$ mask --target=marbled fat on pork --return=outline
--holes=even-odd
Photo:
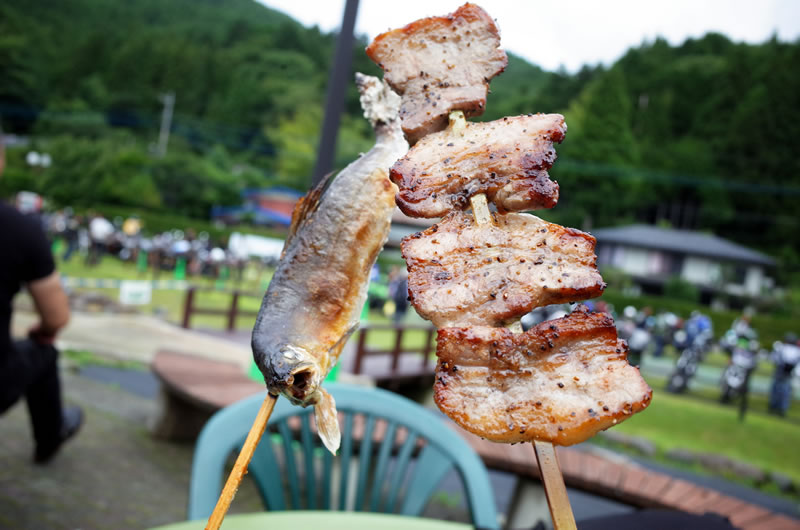
[[[499,48],[500,38],[498,29],[491,17],[477,5],[467,3],[449,15],[424,18],[400,28],[379,35],[366,49],[367,55],[384,70],[384,78],[402,97],[401,115],[403,130],[411,145],[427,134],[446,128],[448,113],[454,110],[463,110],[467,116],[481,115],[484,109],[490,80],[504,70],[507,64],[507,54]]]
[[[619,339],[612,318],[604,313],[590,313],[582,306],[566,317],[542,323],[523,334],[514,334],[507,329],[483,327],[440,329],[438,335],[436,381],[434,387],[434,397],[439,408],[464,429],[492,441],[507,443],[541,440],[560,445],[571,445],[585,440],[642,410],[650,403],[652,391],[636,369],[627,362],[627,344]]]
[[[419,314],[439,327],[502,325],[520,317],[534,308],[550,304],[584,300],[600,296],[605,285],[596,267],[595,240],[591,235],[544,221],[530,214],[494,214],[494,224],[479,227],[470,214],[454,211],[436,225],[422,232],[406,237],[401,246],[409,271],[408,283],[410,299]]]
[[[554,207],[558,200],[558,185],[549,179],[548,171],[556,159],[554,144],[562,141],[567,129],[563,116],[556,114],[538,114],[524,116],[508,117],[491,122],[467,123],[462,131],[454,132],[451,128],[426,136],[392,166],[390,177],[400,189],[395,201],[405,214],[414,217],[441,217],[453,209],[467,209],[471,197],[482,193],[501,211],[521,211]]]

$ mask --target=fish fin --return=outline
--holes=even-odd
[[[329,364],[328,370],[332,369],[338,361],[338,359],[344,346],[352,335],[359,327],[359,323],[357,322],[343,334],[341,338],[330,348],[328,353],[330,357],[334,358],[333,362]]]
[[[293,210],[291,222],[282,252],[281,259],[290,245],[292,240],[303,224],[311,217],[317,209],[325,192],[328,188],[333,179],[334,172],[330,172],[316,185],[305,195],[299,199]]]
[[[337,412],[334,398],[328,393],[324,389],[320,388],[321,398],[314,407],[317,429],[320,437],[324,445],[334,456],[340,445],[341,439]]]

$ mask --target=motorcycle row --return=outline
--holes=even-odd
[[[667,346],[671,346],[677,354],[676,363],[667,380],[667,391],[674,393],[682,393],[688,390],[690,382],[708,353],[716,346],[728,355],[728,362],[720,378],[720,402],[727,403],[746,398],[749,388],[750,378],[757,368],[759,360],[769,360],[775,365],[768,401],[768,412],[782,416],[786,415],[792,398],[793,380],[800,380],[800,342],[795,334],[787,333],[782,341],[775,341],[771,350],[761,349],[756,331],[750,326],[750,318],[746,315],[736,319],[719,340],[715,341],[711,318],[699,311],[693,311],[688,319],[683,319],[671,312],[653,313],[648,307],[638,310],[632,306],[626,306],[620,315],[601,301],[594,306],[595,311],[606,311],[614,315],[620,337],[626,340],[629,346],[628,359],[632,365],[640,366],[645,351],[652,349],[651,356],[662,357]],[[528,329],[539,322],[563,316],[569,312],[569,305],[540,308],[522,318],[523,328]]]

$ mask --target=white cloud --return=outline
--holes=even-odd
[[[612,63],[629,48],[662,36],[675,45],[690,37],[698,37],[710,31],[723,33],[735,41],[762,42],[776,33],[781,40],[796,40],[800,34],[800,2],[792,0],[675,0],[667,1],[637,0],[596,0],[548,2],[540,1],[489,0],[478,3],[497,19],[505,48],[547,69],[553,70],[563,65],[572,72],[584,64]],[[371,38],[388,29],[401,26],[421,17],[448,14],[464,2],[437,0],[402,0],[396,4],[377,0],[360,0],[356,31]],[[326,32],[340,26],[345,0],[260,0],[265,4],[290,15],[305,25],[317,25]]]

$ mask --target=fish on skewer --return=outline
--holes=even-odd
[[[433,227],[405,238],[401,246],[409,271],[408,283],[410,300],[419,314],[439,327],[484,326],[504,325],[522,316],[534,308],[550,304],[578,301],[600,296],[606,285],[596,267],[595,238],[589,234],[548,222],[529,214],[513,213],[493,216],[495,222],[480,226],[467,212],[454,211]]]
[[[450,127],[443,131],[431,134],[417,142],[409,152],[392,166],[390,177],[399,188],[397,204],[405,214],[414,217],[440,217],[453,209],[465,209],[469,207],[471,197],[482,194],[502,212],[552,208],[557,203],[559,194],[558,184],[550,180],[547,172],[556,160],[554,144],[563,141],[567,129],[563,116],[556,114],[531,114],[503,118],[495,121],[479,123],[466,123],[463,131],[456,132]]]
[[[484,111],[490,80],[504,70],[508,61],[505,51],[501,50],[499,31],[493,19],[478,5],[467,3],[448,15],[423,18],[400,28],[379,35],[366,49],[367,55],[384,70],[384,78],[402,97],[401,117],[403,129],[412,144],[426,135],[446,127],[449,113],[454,110],[463,110],[466,116],[480,116]]]
[[[579,443],[643,410],[650,403],[652,391],[636,368],[627,363],[627,344],[618,338],[613,319],[604,313],[590,313],[585,306],[578,306],[571,314],[563,318],[544,322],[524,333],[515,334],[504,328],[478,327],[440,329],[438,333],[436,380],[434,387],[434,398],[439,408],[463,428],[494,442],[511,443],[540,440],[564,446]]]
[[[297,406],[314,406],[318,431],[326,447],[334,453],[341,442],[334,399],[320,385],[336,362],[347,339],[358,326],[360,313],[366,298],[369,273],[388,236],[396,189],[388,177],[389,167],[408,150],[399,119],[400,97],[385,83],[374,77],[357,74],[356,79],[365,115],[374,128],[376,139],[374,147],[334,177],[329,177],[300,200],[294,210],[290,229],[278,267],[265,294],[252,334],[252,348],[255,361],[263,375],[270,394],[284,396]]]

